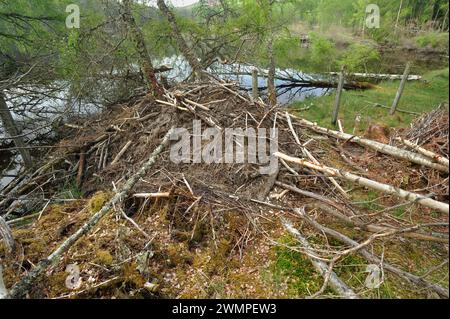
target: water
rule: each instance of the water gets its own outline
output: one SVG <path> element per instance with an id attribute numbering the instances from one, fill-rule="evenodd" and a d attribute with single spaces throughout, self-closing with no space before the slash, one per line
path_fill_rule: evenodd
<path id="1" fill-rule="evenodd" d="M 60 117 L 67 118 L 73 115 L 90 115 L 101 111 L 101 107 L 97 103 L 89 102 L 80 102 L 80 99 L 70 99 L 70 87 L 67 82 L 56 81 L 47 87 L 27 87 L 17 88 L 11 93 L 6 92 L 7 104 L 15 109 L 20 109 L 22 105 L 27 105 L 27 109 L 20 112 L 13 112 L 13 116 L 20 127 L 22 132 L 26 134 L 25 138 L 30 144 L 39 136 L 53 137 L 53 127 L 50 123 Z M 275 74 L 278 78 L 275 82 L 279 104 L 283 105 L 327 94 L 331 89 L 301 86 L 287 79 L 291 78 L 295 80 L 312 80 L 318 78 L 295 70 L 282 70 L 278 69 Z M 252 87 L 252 66 L 240 64 L 223 64 L 216 62 L 207 70 L 223 79 L 237 82 L 242 90 L 250 91 Z M 8 147 L 4 147 L 0 152 L 0 190 L 10 183 L 22 170 L 21 157 L 14 151 L 4 150 Z M 191 68 L 185 59 L 180 56 L 172 56 L 155 61 L 155 65 L 168 65 L 174 69 L 164 73 L 170 83 L 178 83 L 188 78 L 191 74 Z M 267 78 L 261 75 L 257 80 L 261 96 L 267 95 Z M 0 121 L 0 146 L 7 140 Z M 259 75 L 267 74 L 267 70 L 259 69 Z M 102 83 L 106 88 L 109 83 Z"/>
<path id="2" fill-rule="evenodd" d="M 307 74 L 293 69 L 277 69 L 275 82 L 279 104 L 286 105 L 298 101 L 303 101 L 307 99 L 324 95 L 330 92 L 330 88 L 320 88 L 316 87 L 302 86 L 297 82 L 289 80 L 289 78 L 298 81 L 319 80 L 321 76 Z M 254 67 L 249 65 L 235 63 L 233 64 L 222 64 L 216 61 L 207 69 L 210 73 L 218 75 L 221 79 L 237 82 L 242 90 L 251 91 L 252 87 L 252 78 L 251 74 Z M 164 65 L 173 66 L 172 70 L 164 73 L 168 80 L 172 82 L 180 82 L 186 79 L 190 76 L 192 71 L 186 60 L 181 56 L 172 56 L 157 61 L 156 65 Z M 263 75 L 268 73 L 268 70 L 262 69 L 258 69 L 258 85 L 260 93 L 264 97 L 267 93 L 267 78 Z"/>

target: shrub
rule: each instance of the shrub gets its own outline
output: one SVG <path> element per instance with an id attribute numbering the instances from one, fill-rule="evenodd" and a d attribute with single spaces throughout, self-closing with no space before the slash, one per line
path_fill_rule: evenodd
<path id="1" fill-rule="evenodd" d="M 381 58 L 379 53 L 375 47 L 368 45 L 362 44 L 356 43 L 358 44 L 352 44 L 346 51 L 342 57 L 339 61 L 339 65 L 346 65 L 348 70 L 348 71 L 355 72 L 359 71 L 368 72 L 369 69 L 373 68 L 380 62 Z"/>

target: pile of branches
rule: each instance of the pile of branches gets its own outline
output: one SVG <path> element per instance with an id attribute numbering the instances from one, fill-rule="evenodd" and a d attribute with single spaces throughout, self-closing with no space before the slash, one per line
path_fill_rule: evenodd
<path id="1" fill-rule="evenodd" d="M 13 298 L 41 295 L 35 285 L 51 268 L 62 267 L 78 254 L 71 248 L 85 236 L 111 241 L 114 231 L 108 228 L 116 219 L 130 224 L 129 237 L 135 239 L 125 260 L 141 255 L 156 241 L 163 245 L 165 236 L 181 238 L 194 246 L 203 241 L 216 241 L 228 231 L 223 211 L 238 211 L 242 218 L 234 237 L 233 251 L 243 251 L 252 236 L 262 235 L 273 241 L 266 229 L 268 223 L 281 225 L 299 241 L 297 249 L 304 253 L 324 279 L 323 287 L 313 295 L 318 297 L 329 287 L 340 297 L 359 298 L 358 294 L 338 277 L 333 269 L 338 262 L 350 254 L 358 254 L 369 262 L 419 288 L 434 292 L 439 297 L 448 298 L 448 289 L 419 275 L 396 266 L 373 249 L 375 242 L 394 238 L 448 245 L 448 201 L 439 201 L 417 185 L 401 188 L 382 179 L 363 164 L 361 151 L 368 152 L 380 170 L 386 170 L 384 159 L 400 163 L 403 175 L 421 166 L 434 172 L 440 184 L 448 180 L 448 160 L 413 148 L 408 150 L 321 127 L 286 112 L 278 106 L 270 107 L 261 99 L 255 100 L 238 90 L 235 84 L 213 80 L 204 83 L 182 84 L 165 91 L 163 100 L 149 96 L 138 96 L 124 104 L 115 106 L 92 120 L 81 119 L 66 126 L 72 130 L 71 137 L 55 146 L 37 169 L 27 171 L 3 190 L 1 197 L 3 248 L 0 252 L 2 260 L 9 260 L 9 288 L 6 294 Z M 278 128 L 278 152 L 269 155 L 279 159 L 279 168 L 269 175 L 262 175 L 257 164 L 176 164 L 170 161 L 168 148 L 174 128 L 192 129 L 192 120 L 201 120 L 203 129 L 211 127 L 223 133 L 224 128 Z M 68 180 L 74 181 L 85 197 L 102 191 L 110 193 L 99 209 L 86 214 L 86 209 L 61 221 L 64 231 L 48 234 L 54 240 L 43 250 L 48 256 L 36 256 L 32 259 L 13 257 L 18 246 L 10 229 L 30 218 L 38 219 L 28 232 L 39 237 L 39 232 L 33 233 L 33 227 L 39 227 L 39 219 L 46 215 L 52 203 L 64 201 L 61 190 Z M 353 201 L 350 187 L 376 190 L 395 204 L 378 211 L 365 211 Z M 162 226 L 139 217 L 144 211 L 164 208 L 169 223 L 166 235 L 156 235 Z M 338 247 L 310 243 L 296 225 L 302 225 L 320 236 L 332 238 L 341 243 Z M 389 212 L 399 207 L 420 207 L 420 214 L 414 214 L 409 221 L 390 219 Z M 120 281 L 118 274 L 103 275 L 103 284 Z M 350 237 L 341 229 L 350 229 L 358 234 Z M 106 231 L 99 232 L 97 227 L 103 221 Z M 437 213 L 440 217 L 431 221 L 427 217 Z M 336 168 L 336 157 L 345 161 Z M 38 212 L 33 216 L 27 215 L 31 209 Z M 272 136 L 266 136 L 265 143 L 269 144 Z M 339 228 L 332 227 L 338 222 Z"/>

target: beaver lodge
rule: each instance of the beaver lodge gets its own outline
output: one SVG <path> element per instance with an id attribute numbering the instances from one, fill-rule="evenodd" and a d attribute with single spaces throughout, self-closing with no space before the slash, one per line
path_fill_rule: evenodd
<path id="1" fill-rule="evenodd" d="M 11 297 L 48 298 L 262 298 L 330 297 L 335 298 L 408 297 L 448 298 L 448 112 L 442 107 L 419 118 L 410 129 L 387 132 L 383 127 L 371 127 L 363 137 L 323 128 L 277 106 L 271 108 L 261 99 L 253 101 L 232 83 L 211 80 L 192 84 L 183 83 L 166 90 L 160 100 L 142 93 L 89 119 L 81 118 L 70 123 L 65 138 L 41 156 L 40 163 L 15 179 L 3 190 L 0 205 L 2 212 L 0 255 L 4 295 Z M 278 161 L 278 168 L 268 175 L 261 174 L 261 163 L 175 163 L 170 160 L 171 135 L 176 127 L 192 131 L 193 120 L 201 121 L 202 130 L 215 127 L 223 136 L 225 128 L 278 128 L 278 151 L 270 155 Z M 360 201 L 360 193 L 370 194 L 370 200 Z M 269 146 L 270 135 L 262 139 Z"/>

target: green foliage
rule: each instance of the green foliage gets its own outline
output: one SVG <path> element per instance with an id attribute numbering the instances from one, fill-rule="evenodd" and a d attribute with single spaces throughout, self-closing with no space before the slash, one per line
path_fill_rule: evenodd
<path id="1" fill-rule="evenodd" d="M 364 91 L 345 91 L 342 97 L 340 117 L 347 132 L 353 131 L 356 116 L 361 116 L 360 132 L 362 132 L 371 124 L 375 122 L 398 128 L 408 127 L 411 122 L 415 119 L 414 115 L 398 113 L 394 116 L 389 116 L 389 110 L 373 106 L 372 102 L 387 106 L 390 106 L 395 96 L 399 85 L 399 81 L 389 81 L 379 84 L 376 89 Z M 449 74 L 449 68 L 445 69 L 429 72 L 424 75 L 424 81 L 408 82 L 398 108 L 414 112 L 428 112 L 434 109 L 441 103 L 449 100 L 449 92 L 448 88 Z M 295 103 L 293 109 L 310 106 L 309 110 L 300 112 L 302 117 L 315 122 L 322 126 L 327 127 L 331 126 L 330 121 L 335 94 L 330 94 L 322 97 Z"/>
<path id="2" fill-rule="evenodd" d="M 379 53 L 375 47 L 368 45 L 356 43 L 350 46 L 346 51 L 343 56 L 338 63 L 341 65 L 345 65 L 349 71 L 354 72 L 360 71 L 364 72 L 368 72 L 372 69 L 374 70 L 381 58 Z"/>
<path id="3" fill-rule="evenodd" d="M 449 40 L 448 33 L 429 32 L 429 33 L 424 34 L 419 36 L 415 38 L 416 43 L 422 48 L 427 47 L 436 48 L 446 50 L 448 50 L 449 44 Z"/>
<path id="4" fill-rule="evenodd" d="M 333 42 L 332 42 L 326 38 L 315 33 L 311 33 L 310 37 L 311 39 L 310 57 L 310 61 L 313 67 L 318 71 L 330 71 L 334 69 L 336 63 L 337 51 Z"/>

